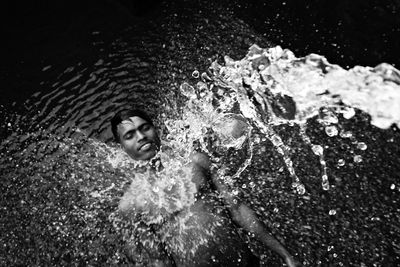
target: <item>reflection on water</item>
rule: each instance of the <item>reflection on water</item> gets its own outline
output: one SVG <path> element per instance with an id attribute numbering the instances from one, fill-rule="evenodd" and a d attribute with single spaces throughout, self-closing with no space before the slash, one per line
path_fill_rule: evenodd
<path id="1" fill-rule="evenodd" d="M 52 65 L 43 67 L 43 73 L 56 73 L 56 79 L 42 83 L 46 89 L 30 98 L 26 103 L 28 113 L 23 115 L 2 111 L 7 119 L 3 125 L 7 134 L 1 145 L 1 234 L 0 263 L 8 266 L 32 264 L 41 265 L 97 264 L 116 265 L 128 262 L 123 234 L 112 215 L 123 205 L 122 196 L 138 180 L 146 191 L 147 176 L 135 175 L 137 168 L 118 148 L 110 143 L 109 119 L 117 109 L 131 105 L 149 110 L 155 115 L 164 131 L 165 142 L 173 149 L 171 158 L 165 151 L 163 161 L 171 163 L 161 176 L 158 193 L 175 186 L 177 194 L 164 211 L 168 214 L 183 208 L 181 200 L 191 198 L 190 185 L 178 180 L 166 180 L 175 172 L 175 178 L 187 177 L 180 171 L 196 139 L 213 159 L 213 173 L 226 183 L 235 195 L 246 201 L 271 230 L 304 265 L 392 265 L 399 259 L 398 247 L 399 155 L 400 136 L 397 127 L 390 124 L 399 124 L 399 71 L 385 64 L 374 68 L 356 68 L 346 71 L 317 55 L 297 58 L 289 51 L 277 47 L 265 50 L 252 46 L 245 58 L 238 61 L 226 57 L 225 64 L 210 63 L 224 54 L 238 58 L 254 42 L 264 45 L 266 41 L 256 36 L 242 23 L 221 12 L 210 12 L 209 18 L 205 14 L 189 16 L 190 26 L 183 27 L 172 13 L 162 24 L 153 19 L 154 26 L 145 39 L 134 28 L 126 29 L 118 40 L 93 44 L 99 56 L 92 62 L 82 62 L 60 69 Z M 278 264 L 279 260 L 259 246 L 253 237 L 249 237 L 252 248 L 258 252 L 266 265 Z M 210 129 L 215 133 L 212 147 L 202 137 Z M 158 195 L 152 186 L 151 196 Z M 92 36 L 102 36 L 96 30 Z M 228 130 L 220 125 L 229 125 Z"/>

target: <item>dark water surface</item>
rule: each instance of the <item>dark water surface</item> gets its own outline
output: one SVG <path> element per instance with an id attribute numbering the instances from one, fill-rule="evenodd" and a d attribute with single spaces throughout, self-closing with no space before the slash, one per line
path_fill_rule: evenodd
<path id="1" fill-rule="evenodd" d="M 266 48 L 278 43 L 303 55 L 313 52 L 326 55 L 329 61 L 343 66 L 374 65 L 384 61 L 398 65 L 397 49 L 398 19 L 399 1 L 381 3 L 369 12 L 375 1 L 357 2 L 339 1 L 330 17 L 323 17 L 332 10 L 323 3 L 301 6 L 291 1 L 280 4 L 271 1 L 261 7 L 259 1 L 248 1 L 242 4 L 206 1 L 182 2 L 89 1 L 78 5 L 65 2 L 53 3 L 43 1 L 37 4 L 10 7 L 3 41 L 5 54 L 1 68 L 0 131 L 1 141 L 0 266 L 38 265 L 120 265 L 127 262 L 121 237 L 109 219 L 130 179 L 126 173 L 113 166 L 107 158 L 113 151 L 109 121 L 115 111 L 128 106 L 143 108 L 159 118 L 176 116 L 185 99 L 178 90 L 182 82 L 197 83 L 192 71 L 206 71 L 214 60 L 221 61 L 226 54 L 235 59 L 243 58 L 253 43 Z M 246 169 L 237 185 L 245 200 L 293 255 L 306 266 L 396 266 L 400 259 L 399 199 L 400 149 L 400 134 L 397 126 L 381 129 L 371 125 L 369 114 L 359 111 L 350 121 L 340 117 L 340 127 L 353 133 L 353 138 L 329 137 L 315 117 L 308 121 L 307 134 L 313 143 L 323 146 L 330 184 L 335 185 L 328 191 L 322 190 L 320 161 L 300 135 L 298 125 L 276 125 L 275 130 L 290 149 L 294 168 L 307 189 L 307 195 L 299 195 L 292 191 L 289 174 L 281 157 L 269 140 L 262 141 L 250 167 Z M 280 266 L 280 260 L 270 252 L 261 250 L 266 266 Z M 367 151 L 359 151 L 356 144 L 361 141 L 368 145 Z M 322 28 L 307 27 L 322 17 Z M 356 154 L 362 154 L 362 162 L 353 161 Z M 359 17 L 372 24 L 363 25 Z M 264 10 L 270 19 L 262 19 Z M 341 21 L 337 27 L 330 24 Z M 337 10 L 348 9 L 344 14 Z M 342 159 L 346 164 L 337 164 Z M 357 9 L 368 11 L 358 13 Z"/>

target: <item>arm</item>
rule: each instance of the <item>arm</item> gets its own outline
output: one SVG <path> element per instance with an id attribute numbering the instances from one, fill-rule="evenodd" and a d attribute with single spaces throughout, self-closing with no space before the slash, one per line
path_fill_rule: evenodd
<path id="1" fill-rule="evenodd" d="M 247 231 L 255 234 L 260 241 L 270 249 L 274 251 L 280 255 L 284 260 L 289 267 L 292 267 L 296 266 L 295 262 L 292 257 L 289 253 L 274 237 L 267 233 L 266 229 L 263 225 L 257 218 L 255 214 L 249 207 L 244 204 L 237 204 L 230 207 L 231 212 L 235 221 L 240 225 Z"/>
<path id="2" fill-rule="evenodd" d="M 213 182 L 217 189 L 222 195 L 225 202 L 229 208 L 233 218 L 237 223 L 247 231 L 255 234 L 258 239 L 265 245 L 270 249 L 274 251 L 280 255 L 284 260 L 289 267 L 295 267 L 296 265 L 295 261 L 286 249 L 272 236 L 268 233 L 265 226 L 258 219 L 253 211 L 246 205 L 236 200 L 232 194 L 230 194 L 228 190 L 224 184 L 223 184 L 216 177 L 212 178 Z M 202 154 L 192 158 L 193 160 L 200 159 L 199 165 L 201 170 L 206 171 L 206 167 L 210 167 L 210 163 L 206 155 Z"/>
<path id="3" fill-rule="evenodd" d="M 295 267 L 296 264 L 292 257 L 286 249 L 272 236 L 268 233 L 265 226 L 258 219 L 253 211 L 246 205 L 237 201 L 232 194 L 231 195 L 225 185 L 218 180 L 218 178 L 211 176 L 214 184 L 217 189 L 222 195 L 224 200 L 231 212 L 233 219 L 248 232 L 254 233 L 259 240 L 270 249 L 279 254 L 284 260 L 289 267 Z M 200 181 L 207 178 L 211 163 L 208 157 L 205 153 L 197 152 L 191 155 L 191 158 L 193 166 L 194 181 L 197 185 L 202 182 Z"/>

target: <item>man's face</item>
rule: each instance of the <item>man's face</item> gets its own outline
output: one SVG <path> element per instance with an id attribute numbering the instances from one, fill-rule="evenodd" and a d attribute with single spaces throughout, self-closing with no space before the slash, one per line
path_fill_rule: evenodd
<path id="1" fill-rule="evenodd" d="M 158 150 L 160 145 L 160 141 L 157 133 L 154 126 L 145 120 L 140 117 L 134 116 L 121 122 L 117 128 L 120 141 L 123 148 L 127 153 L 131 157 L 136 160 L 148 160 L 155 156 Z"/>

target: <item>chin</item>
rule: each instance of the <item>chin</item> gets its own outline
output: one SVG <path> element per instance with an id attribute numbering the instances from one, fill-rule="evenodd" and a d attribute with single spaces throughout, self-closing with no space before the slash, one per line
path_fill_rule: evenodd
<path id="1" fill-rule="evenodd" d="M 140 160 L 149 160 L 153 158 L 157 153 L 157 151 L 155 150 L 151 151 L 150 151 L 145 154 L 138 159 Z"/>

